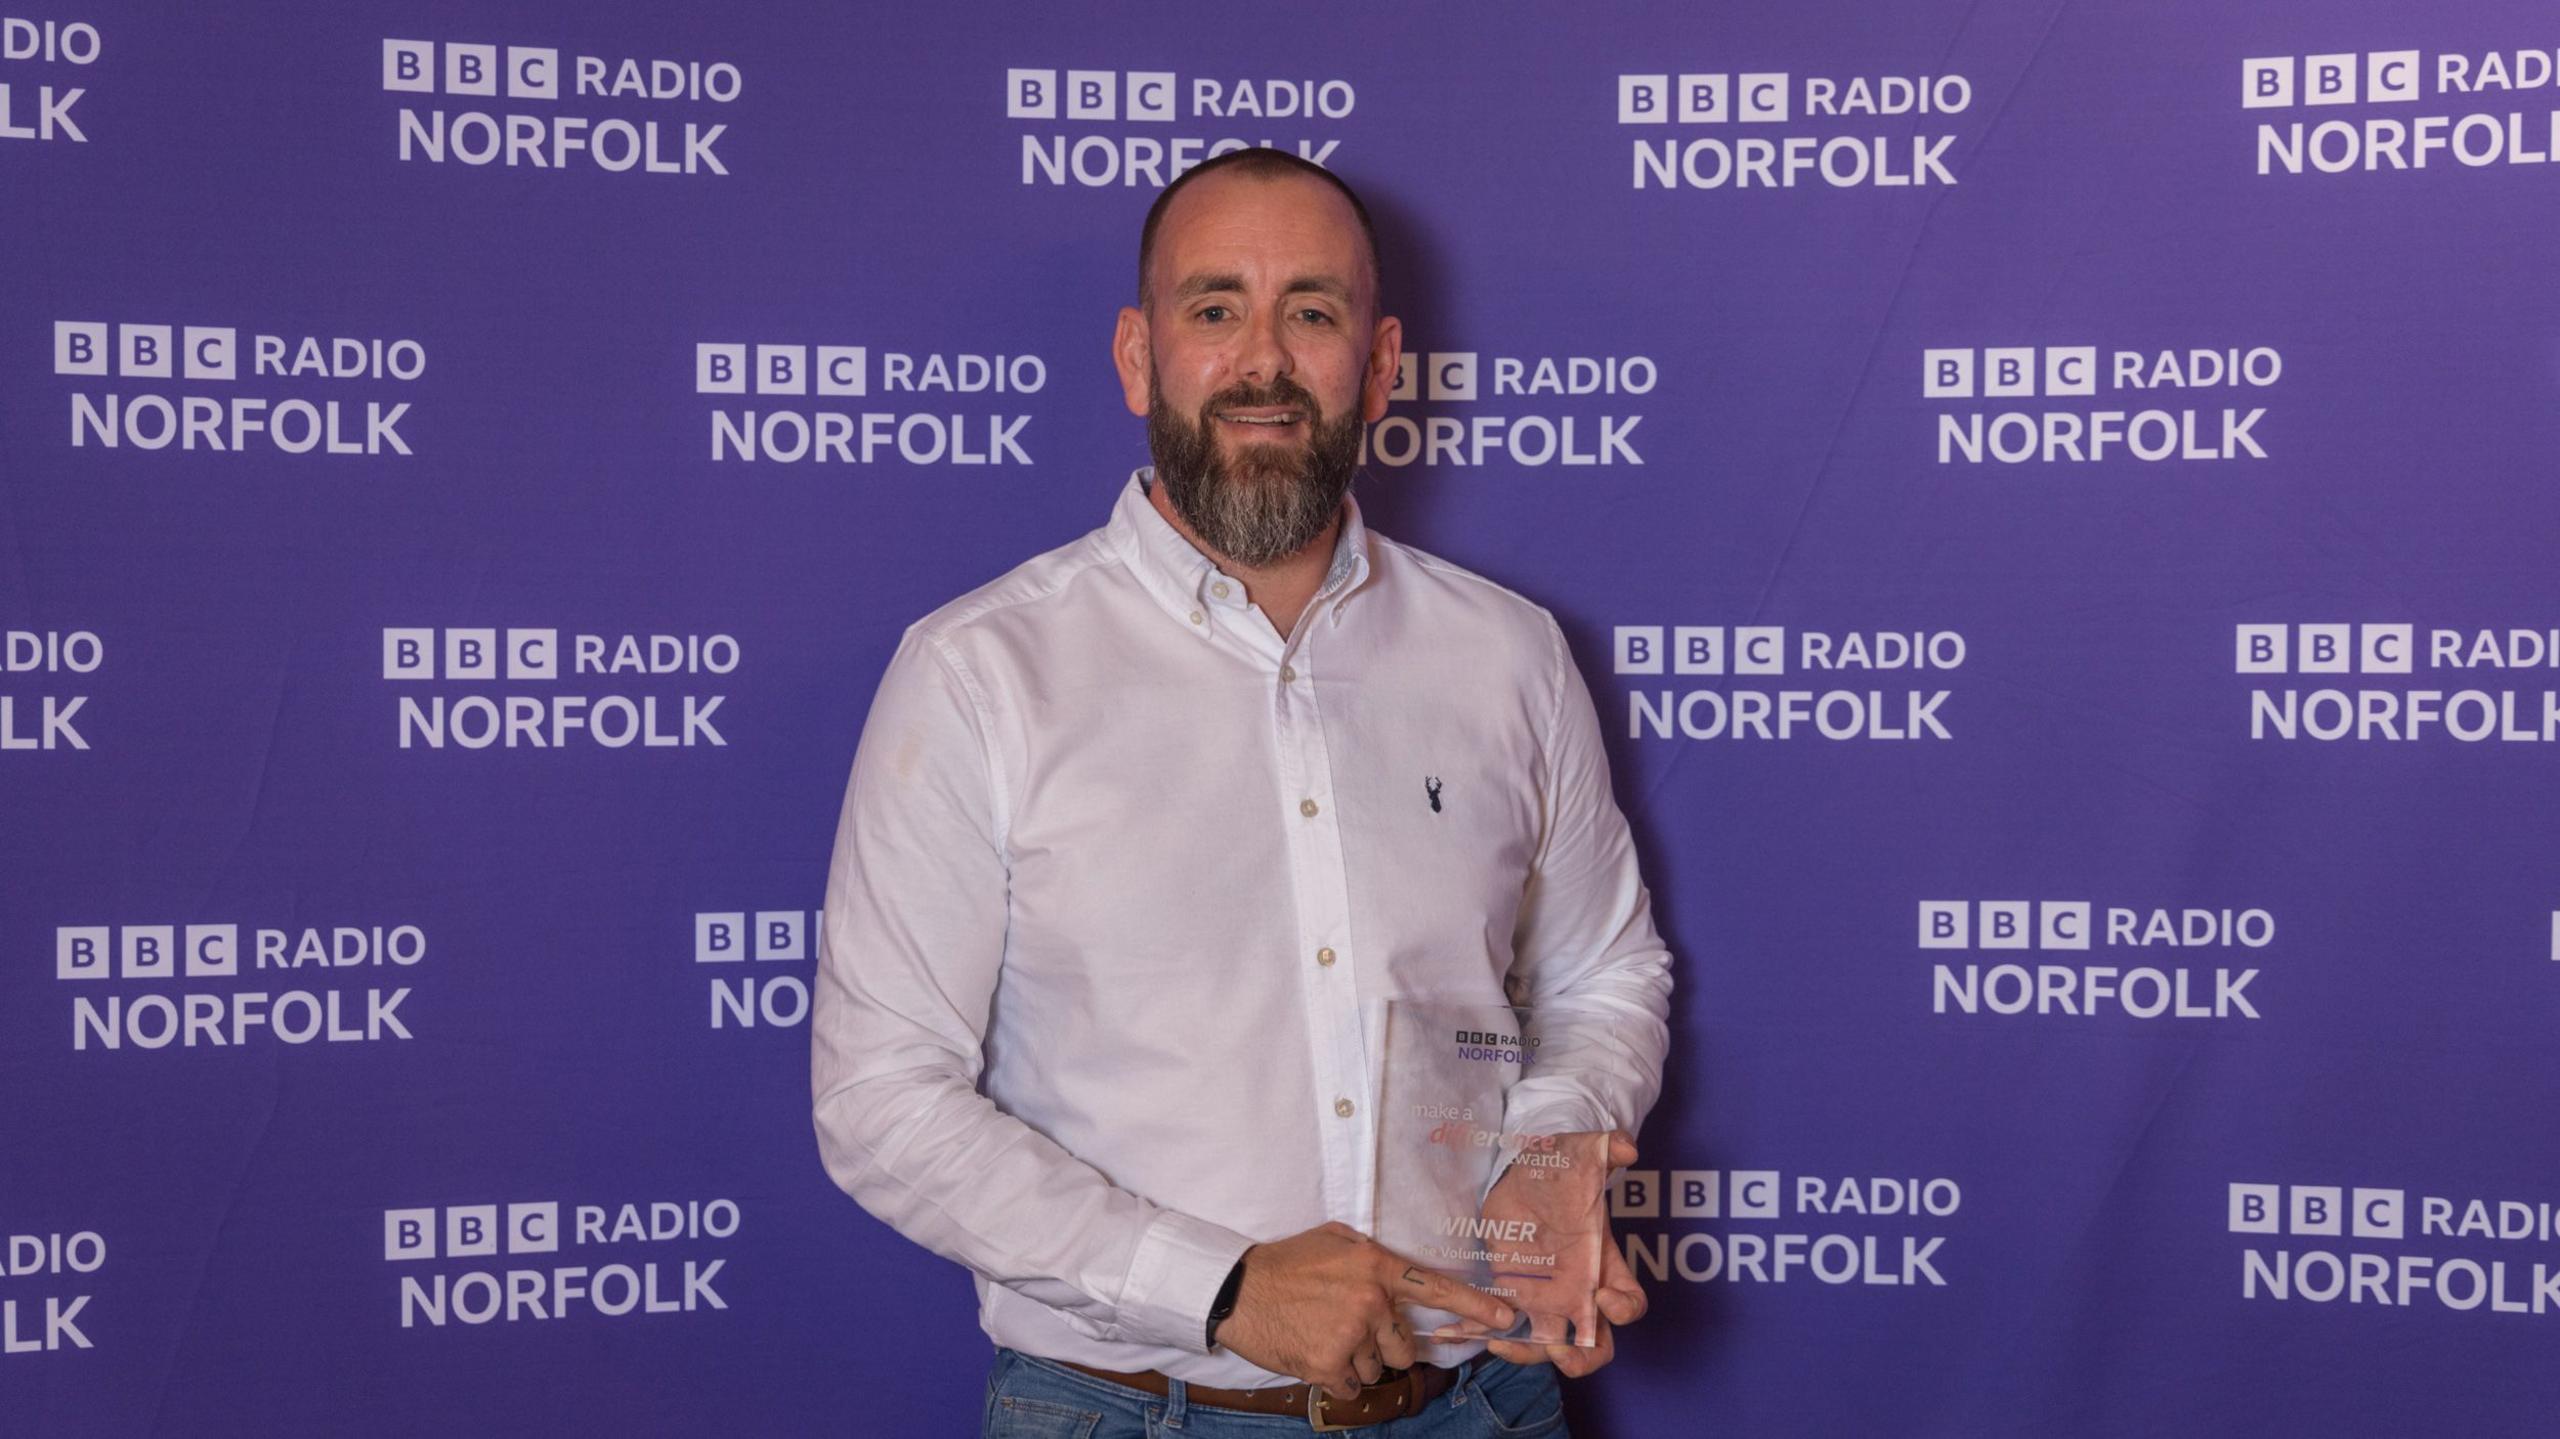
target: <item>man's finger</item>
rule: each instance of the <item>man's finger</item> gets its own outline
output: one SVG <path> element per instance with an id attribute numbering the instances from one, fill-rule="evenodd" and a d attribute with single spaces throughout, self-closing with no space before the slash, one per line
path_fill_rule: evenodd
<path id="1" fill-rule="evenodd" d="M 1393 1274 L 1388 1288 L 1397 1300 L 1449 1311 L 1498 1332 L 1509 1329 L 1516 1319 L 1511 1306 L 1494 1296 L 1383 1250 Z"/>
<path id="2" fill-rule="evenodd" d="M 1378 1347 L 1373 1341 L 1364 1345 L 1352 1356 L 1352 1367 L 1354 1376 L 1363 1387 L 1376 1383 L 1383 1373 L 1385 1364 Z"/>
<path id="3" fill-rule="evenodd" d="M 1632 1137 L 1623 1131 L 1610 1131 L 1608 1145 L 1608 1167 L 1613 1170 L 1628 1168 L 1637 1162 L 1638 1150 Z"/>
<path id="4" fill-rule="evenodd" d="M 1585 1376 L 1608 1364 L 1614 1357 L 1614 1338 L 1611 1326 L 1604 1321 L 1597 1328 L 1597 1344 L 1589 1347 L 1553 1346 L 1558 1373 L 1571 1377 Z"/>
<path id="5" fill-rule="evenodd" d="M 1630 1324 L 1641 1318 L 1646 1311 L 1648 1301 L 1640 1290 L 1613 1289 L 1599 1290 L 1596 1300 L 1602 1317 L 1612 1324 Z"/>
<path id="6" fill-rule="evenodd" d="M 1391 1316 L 1377 1336 L 1378 1352 L 1385 1365 L 1399 1369 L 1410 1368 L 1416 1363 L 1417 1354 L 1413 1336 L 1400 1314 Z"/>
<path id="7" fill-rule="evenodd" d="M 1552 1356 L 1548 1346 L 1503 1340 L 1488 1341 L 1487 1349 L 1497 1357 L 1511 1363 L 1526 1366 L 1550 1363 Z"/>
<path id="8" fill-rule="evenodd" d="M 1346 1365 L 1333 1371 L 1326 1377 L 1311 1381 L 1318 1384 L 1330 1398 L 1348 1403 L 1355 1400 L 1362 1386 L 1355 1371 Z"/>
<path id="9" fill-rule="evenodd" d="M 1601 1314 L 1612 1324 L 1628 1324 L 1642 1318 L 1649 1308 L 1649 1298 L 1615 1242 L 1604 1242 L 1597 1301 Z"/>
<path id="10" fill-rule="evenodd" d="M 1587 1352 L 1593 1357 L 1585 1373 L 1592 1372 L 1614 1360 L 1615 1349 L 1614 1326 L 1604 1321 L 1600 1325 L 1597 1345 Z"/>

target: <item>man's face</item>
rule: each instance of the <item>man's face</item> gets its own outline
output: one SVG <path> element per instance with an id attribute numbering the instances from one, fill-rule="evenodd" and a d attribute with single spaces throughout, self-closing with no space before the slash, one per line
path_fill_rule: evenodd
<path id="1" fill-rule="evenodd" d="M 1159 225 L 1145 310 L 1123 310 L 1115 353 L 1131 408 L 1148 417 L 1150 446 L 1168 501 L 1205 543 L 1239 565 L 1260 568 L 1299 551 L 1325 531 L 1356 469 L 1362 425 L 1383 415 L 1400 341 L 1397 321 L 1377 318 L 1375 284 L 1357 218 L 1341 195 L 1315 178 L 1205 176 L 1178 194 Z"/>

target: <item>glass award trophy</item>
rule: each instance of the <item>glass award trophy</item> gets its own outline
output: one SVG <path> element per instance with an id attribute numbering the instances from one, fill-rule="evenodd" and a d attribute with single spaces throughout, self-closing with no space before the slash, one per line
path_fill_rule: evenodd
<path id="1" fill-rule="evenodd" d="M 1536 1075 L 1540 1035 L 1534 1012 L 1510 1006 L 1376 1000 L 1367 1018 L 1379 1087 L 1374 1239 L 1400 1255 L 1506 1300 L 1517 1314 L 1513 1329 L 1498 1334 L 1449 1312 L 1414 1306 L 1415 1333 L 1439 1339 L 1498 1338 L 1545 1344 L 1596 1345 L 1596 1297 L 1605 1232 L 1606 1133 L 1519 1133 L 1505 1123 L 1507 1097 L 1519 1083 Z"/>

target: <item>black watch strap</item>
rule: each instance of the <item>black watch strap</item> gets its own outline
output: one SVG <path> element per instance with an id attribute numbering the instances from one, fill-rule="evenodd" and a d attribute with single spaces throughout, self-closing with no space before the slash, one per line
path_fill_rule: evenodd
<path id="1" fill-rule="evenodd" d="M 1215 1348 L 1220 1323 L 1232 1315 L 1236 1305 L 1244 1272 L 1244 1262 L 1241 1256 L 1228 1273 L 1212 1303 L 1205 1325 L 1206 1347 Z"/>

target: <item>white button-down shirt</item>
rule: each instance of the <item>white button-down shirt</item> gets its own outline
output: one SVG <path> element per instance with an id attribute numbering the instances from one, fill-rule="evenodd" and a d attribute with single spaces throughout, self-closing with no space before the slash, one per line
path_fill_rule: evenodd
<path id="1" fill-rule="evenodd" d="M 1592 702 L 1551 616 L 1505 588 L 1367 530 L 1350 502 L 1328 576 L 1287 638 L 1153 508 L 1137 472 L 1104 527 L 947 605 L 910 628 L 881 680 L 851 771 L 825 897 L 826 952 L 812 1018 L 814 1116 L 823 1161 L 837 1183 L 901 1234 L 975 1271 L 986 1333 L 1028 1353 L 1236 1388 L 1287 1381 L 1203 1340 L 1205 1315 L 1243 1249 L 1333 1220 L 1371 1229 L 1374 1119 L 1360 1002 L 1378 997 L 1535 1006 L 1547 1035 L 1538 1075 L 1514 1089 L 1506 1123 L 1523 1131 L 1636 1129 L 1659 1093 L 1671 978 L 1624 819 L 1613 801 Z M 1426 1351 L 1446 1363 L 1482 1348 L 1471 1342 Z"/>

